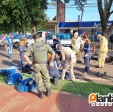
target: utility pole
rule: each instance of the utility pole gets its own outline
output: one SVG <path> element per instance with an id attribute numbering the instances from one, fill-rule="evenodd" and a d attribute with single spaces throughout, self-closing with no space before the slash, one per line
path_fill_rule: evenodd
<path id="1" fill-rule="evenodd" d="M 57 2 L 57 10 L 56 21 L 59 21 L 60 10 L 59 6 L 60 0 L 55 1 Z"/>
<path id="2" fill-rule="evenodd" d="M 82 21 L 84 10 L 84 4 L 83 6 L 81 16 L 81 21 Z"/>

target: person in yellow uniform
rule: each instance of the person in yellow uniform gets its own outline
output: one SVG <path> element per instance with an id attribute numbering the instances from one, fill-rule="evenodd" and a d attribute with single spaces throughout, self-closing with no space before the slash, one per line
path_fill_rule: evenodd
<path id="1" fill-rule="evenodd" d="M 99 33 L 97 37 L 100 41 L 100 48 L 98 56 L 98 68 L 103 68 L 105 63 L 105 59 L 108 51 L 108 40 L 105 38 L 107 37 L 105 37 L 100 34 Z"/>
<path id="2" fill-rule="evenodd" d="M 74 34 L 74 38 L 73 36 L 71 43 L 72 45 L 72 49 L 75 54 L 77 58 L 77 62 L 81 63 L 82 62 L 81 59 L 81 53 L 82 41 L 81 37 L 78 36 L 78 32 L 75 32 Z"/>

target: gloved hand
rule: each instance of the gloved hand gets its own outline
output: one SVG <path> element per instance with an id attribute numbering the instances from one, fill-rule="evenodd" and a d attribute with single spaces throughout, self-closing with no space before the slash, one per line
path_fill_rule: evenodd
<path id="1" fill-rule="evenodd" d="M 26 50 L 27 49 L 24 49 L 24 53 Z"/>
<path id="2" fill-rule="evenodd" d="M 80 51 L 83 52 L 83 49 L 81 47 Z"/>
<path id="3" fill-rule="evenodd" d="M 54 67 L 54 62 L 50 62 L 49 65 L 50 67 Z"/>
<path id="4" fill-rule="evenodd" d="M 30 69 L 33 70 L 34 68 L 32 63 L 30 66 L 29 64 Z"/>
<path id="5" fill-rule="evenodd" d="M 65 62 L 63 60 L 61 63 L 61 66 L 65 66 Z"/>
<path id="6" fill-rule="evenodd" d="M 85 54 L 85 57 L 88 57 L 88 54 Z"/>

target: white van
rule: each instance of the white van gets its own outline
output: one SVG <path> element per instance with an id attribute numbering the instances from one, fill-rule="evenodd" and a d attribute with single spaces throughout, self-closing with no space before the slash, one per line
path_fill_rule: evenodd
<path id="1" fill-rule="evenodd" d="M 52 32 L 46 31 L 38 31 L 36 32 L 40 35 L 42 42 L 47 43 L 47 35 Z"/>

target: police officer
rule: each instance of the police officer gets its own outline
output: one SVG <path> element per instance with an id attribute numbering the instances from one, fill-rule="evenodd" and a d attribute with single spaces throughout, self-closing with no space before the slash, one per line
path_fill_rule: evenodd
<path id="1" fill-rule="evenodd" d="M 26 49 L 27 38 L 24 37 L 22 40 L 23 41 L 20 41 L 19 45 L 19 49 L 21 61 L 21 63 L 25 62 L 23 55 L 24 55 L 24 52 Z"/>
<path id="2" fill-rule="evenodd" d="M 56 45 L 60 43 L 60 41 L 56 36 L 55 34 L 52 34 L 53 42 L 53 48 L 55 52 L 56 50 Z"/>
<path id="3" fill-rule="evenodd" d="M 28 39 L 24 37 L 22 40 L 23 41 L 20 41 L 19 45 L 19 49 L 21 61 L 20 65 L 22 69 L 22 72 L 27 72 L 27 68 L 25 68 L 29 65 L 27 64 L 26 63 L 26 62 L 24 58 L 24 51 L 27 49 L 26 44 Z"/>
<path id="4" fill-rule="evenodd" d="M 75 76 L 74 75 L 73 68 L 76 62 L 76 58 L 74 53 L 70 47 L 64 47 L 60 44 L 59 43 L 57 47 L 61 54 L 62 58 L 63 66 L 63 70 L 61 76 L 61 80 L 64 80 L 65 75 L 68 70 L 69 70 L 71 79 L 73 81 L 75 81 Z"/>
<path id="5" fill-rule="evenodd" d="M 35 80 L 36 80 L 39 91 L 39 97 L 42 98 L 43 98 L 44 94 L 43 96 L 43 92 L 44 86 L 45 86 L 47 90 L 47 96 L 50 96 L 51 92 L 50 86 L 51 87 L 50 81 L 50 77 L 48 73 L 47 65 L 48 57 L 48 53 L 51 53 L 50 66 L 53 66 L 54 65 L 53 60 L 55 56 L 55 54 L 51 47 L 50 46 L 46 44 L 41 42 L 40 36 L 37 33 L 33 35 L 33 40 L 34 38 L 35 43 L 30 46 L 26 51 L 24 54 L 24 57 L 26 61 L 28 64 L 33 66 L 33 69 L 35 73 Z M 28 56 L 31 54 L 33 57 L 33 62 L 31 61 L 30 60 Z"/>
<path id="6" fill-rule="evenodd" d="M 75 54 L 77 57 L 77 62 L 81 63 L 82 62 L 81 59 L 81 53 L 82 41 L 81 37 L 78 36 L 78 32 L 76 32 L 75 31 L 74 36 L 72 39 L 72 44 L 71 42 L 72 46 L 72 50 L 76 53 Z"/>
<path id="7" fill-rule="evenodd" d="M 105 37 L 100 34 L 99 33 L 97 37 L 100 41 L 100 50 L 98 56 L 98 66 L 99 68 L 103 68 L 105 63 L 105 59 L 108 51 L 108 41 Z"/>

